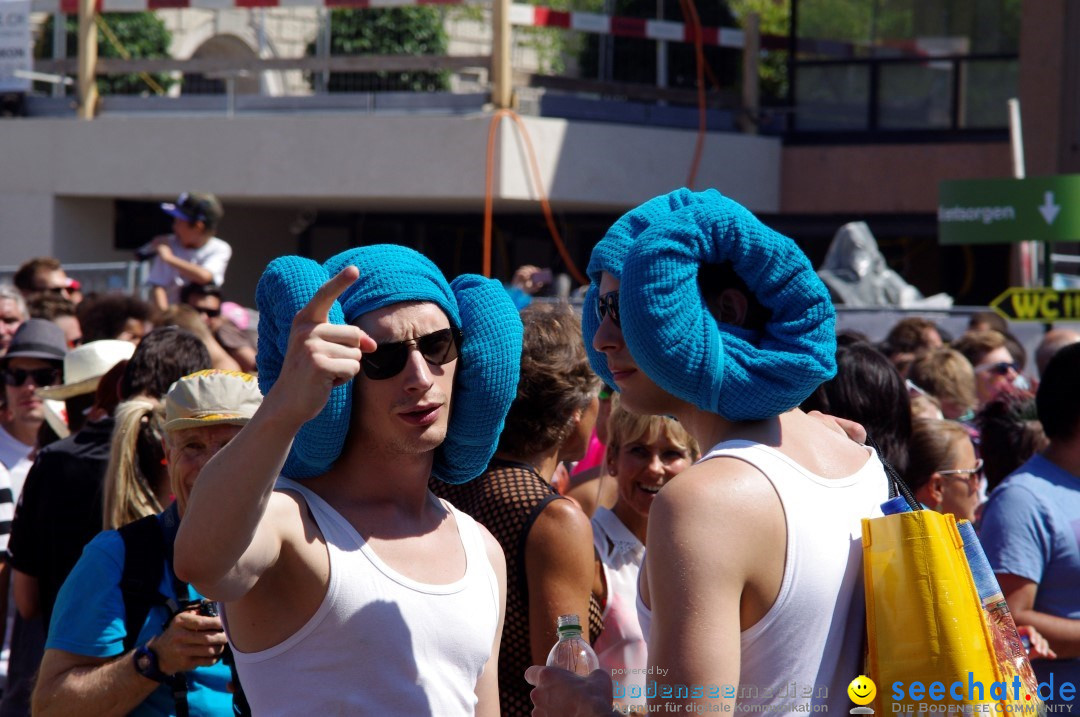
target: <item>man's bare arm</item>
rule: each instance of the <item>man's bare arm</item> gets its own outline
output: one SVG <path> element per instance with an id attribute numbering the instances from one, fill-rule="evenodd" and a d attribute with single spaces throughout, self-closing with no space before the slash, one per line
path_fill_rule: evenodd
<path id="1" fill-rule="evenodd" d="M 294 319 L 281 375 L 248 425 L 204 467 L 195 485 L 176 540 L 176 574 L 211 599 L 233 601 L 245 596 L 265 570 L 276 562 L 282 545 L 281 527 L 274 520 L 265 520 L 276 480 L 299 427 L 322 411 L 332 388 L 348 381 L 359 372 L 361 350 L 374 350 L 375 342 L 354 326 L 337 326 L 326 323 L 329 309 L 340 294 L 358 277 L 356 267 L 348 267 L 323 285 L 305 308 Z"/>
<path id="2" fill-rule="evenodd" d="M 166 311 L 169 307 L 168 295 L 164 287 L 156 285 L 151 287 L 151 301 L 155 307 L 156 306 L 159 311 Z"/>
<path id="3" fill-rule="evenodd" d="M 505 559 L 501 547 L 495 538 L 484 528 L 478 524 L 483 534 L 487 556 L 497 577 L 499 587 L 498 624 L 491 652 L 475 690 L 478 700 L 475 713 L 477 717 L 498 717 L 500 713 L 500 705 L 498 683 L 498 670 L 499 654 L 504 623 L 506 596 L 506 576 Z"/>
<path id="4" fill-rule="evenodd" d="M 35 716 L 44 717 L 75 715 L 127 715 L 161 685 L 135 671 L 131 651 L 109 658 L 88 657 L 57 649 L 47 649 L 42 661 L 32 699 L 32 711 Z M 178 614 L 164 633 L 147 643 L 157 653 L 159 669 L 168 675 L 214 664 L 219 658 L 226 641 L 219 619 L 187 612 Z"/>
<path id="5" fill-rule="evenodd" d="M 12 568 L 13 592 L 17 610 L 23 619 L 30 619 L 38 615 L 41 609 L 39 583 L 37 578 Z"/>
<path id="6" fill-rule="evenodd" d="M 717 458 L 684 471 L 661 491 L 650 509 L 646 572 L 652 620 L 649 641 L 649 662 L 661 685 L 738 685 L 740 670 L 740 634 L 744 626 L 743 594 L 761 590 L 760 573 L 770 574 L 776 566 L 782 575 L 784 548 L 774 540 L 778 527 L 783 536 L 783 512 L 769 482 L 757 470 L 734 458 Z M 685 711 L 700 704 L 718 703 L 718 699 L 668 699 Z"/>
<path id="7" fill-rule="evenodd" d="M 1035 627 L 1049 643 L 1059 659 L 1068 659 L 1080 657 L 1080 620 L 1051 615 L 1034 609 L 1034 603 L 1039 584 L 1025 578 L 1008 574 L 998 574 L 997 577 L 1015 622 L 1019 625 L 1029 625 Z"/>

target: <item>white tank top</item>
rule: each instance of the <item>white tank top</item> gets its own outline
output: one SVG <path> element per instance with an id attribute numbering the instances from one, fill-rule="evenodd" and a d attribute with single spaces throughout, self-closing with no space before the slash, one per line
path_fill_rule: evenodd
<path id="1" fill-rule="evenodd" d="M 499 587 L 476 522 L 443 500 L 442 504 L 454 515 L 468 564 L 462 578 L 450 584 L 430 585 L 407 578 L 386 565 L 346 519 L 312 491 L 293 481 L 280 477 L 275 489 L 295 491 L 304 498 L 328 546 L 330 575 L 326 597 L 310 620 L 294 634 L 273 648 L 249 654 L 232 647 L 239 676 L 255 716 L 275 715 L 474 715 L 477 699 L 474 688 L 491 653 L 498 623 Z"/>
<path id="2" fill-rule="evenodd" d="M 721 456 L 735 457 L 757 468 L 771 481 L 784 507 L 787 530 L 785 566 L 778 596 L 764 617 L 740 635 L 740 683 L 737 695 L 739 705 L 772 705 L 772 713 L 806 711 L 805 705 L 828 705 L 828 712 L 846 713 L 850 704 L 846 689 L 851 680 L 861 674 L 865 611 L 862 575 L 861 519 L 881 515 L 880 504 L 889 497 L 883 466 L 869 447 L 870 459 L 853 476 L 829 480 L 811 473 L 774 448 L 749 441 L 738 440 L 719 443 L 698 462 Z M 647 638 L 652 616 L 639 595 L 637 601 L 640 622 Z"/>

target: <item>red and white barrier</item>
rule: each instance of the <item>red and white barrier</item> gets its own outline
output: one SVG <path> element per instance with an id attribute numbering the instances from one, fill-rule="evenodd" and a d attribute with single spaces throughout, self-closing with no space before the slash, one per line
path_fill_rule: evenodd
<path id="1" fill-rule="evenodd" d="M 561 11 L 542 6 L 515 3 L 511 5 L 510 20 L 512 25 L 526 27 L 553 27 L 597 34 L 680 42 L 694 42 L 693 29 L 685 23 L 670 21 L 601 15 L 593 13 Z M 225 10 L 232 9 L 308 7 L 349 8 L 361 9 L 425 5 L 457 5 L 471 3 L 473 0 L 97 0 L 97 12 L 140 12 L 168 9 L 189 9 Z M 730 28 L 702 27 L 702 44 L 740 49 L 744 42 L 742 30 Z M 36 12 L 76 14 L 80 0 L 32 0 L 32 10 Z"/>

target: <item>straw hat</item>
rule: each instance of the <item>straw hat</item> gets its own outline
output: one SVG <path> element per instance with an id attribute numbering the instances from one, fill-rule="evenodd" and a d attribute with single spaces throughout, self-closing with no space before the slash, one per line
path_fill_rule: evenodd
<path id="1" fill-rule="evenodd" d="M 98 340 L 77 347 L 69 351 L 64 358 L 64 367 L 63 372 L 65 381 L 62 385 L 40 388 L 37 392 L 43 399 L 62 400 L 96 391 L 101 377 L 121 361 L 132 357 L 136 346 L 131 342 L 118 340 Z"/>

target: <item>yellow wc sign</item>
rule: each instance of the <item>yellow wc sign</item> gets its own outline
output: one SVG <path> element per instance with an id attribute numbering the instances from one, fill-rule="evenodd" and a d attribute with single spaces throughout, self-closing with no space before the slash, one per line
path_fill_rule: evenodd
<path id="1" fill-rule="evenodd" d="M 1064 320 L 1080 320 L 1080 290 L 1065 290 L 1059 291 L 1047 288 L 1031 288 L 1013 287 L 1006 290 L 992 301 L 988 305 L 1004 318 L 1015 321 L 1026 321 L 1049 322 Z"/>

